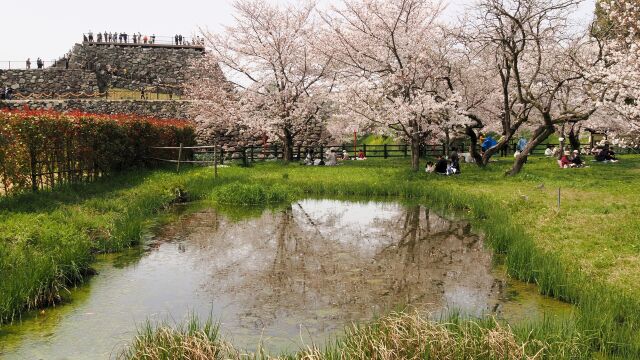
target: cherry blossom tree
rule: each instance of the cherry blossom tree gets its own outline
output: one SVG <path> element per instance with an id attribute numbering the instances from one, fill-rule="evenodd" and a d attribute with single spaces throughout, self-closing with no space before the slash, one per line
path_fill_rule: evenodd
<path id="1" fill-rule="evenodd" d="M 335 6 L 323 16 L 332 33 L 332 40 L 328 45 L 335 56 L 340 78 L 338 90 L 341 115 L 337 119 L 343 120 L 342 129 L 357 127 L 366 130 L 374 130 L 402 136 L 410 143 L 412 152 L 412 169 L 418 171 L 420 146 L 429 138 L 435 136 L 452 123 L 465 123 L 469 118 L 460 115 L 457 109 L 461 100 L 459 95 L 448 86 L 445 78 L 448 73 L 446 57 L 450 49 L 446 36 L 447 30 L 437 21 L 442 9 L 440 4 L 425 0 L 345 0 L 341 6 Z"/>
<path id="2" fill-rule="evenodd" d="M 607 123 L 600 123 L 595 126 L 605 127 L 621 135 L 627 132 L 637 132 L 640 128 L 640 69 L 640 2 L 627 0 L 628 1 L 600 0 L 598 4 L 598 18 L 596 24 L 595 36 L 603 43 L 602 51 L 605 62 L 591 71 L 602 76 L 604 81 L 610 88 L 610 93 L 605 100 L 602 114 L 608 119 Z"/>
<path id="3" fill-rule="evenodd" d="M 509 174 L 514 175 L 520 172 L 530 152 L 556 131 L 556 127 L 588 120 L 608 93 L 601 72 L 591 71 L 604 63 L 600 44 L 587 34 L 578 32 L 568 21 L 570 13 L 579 5 L 580 0 L 481 0 L 477 8 L 483 23 L 476 26 L 475 38 L 495 49 L 498 74 L 502 84 L 503 100 L 503 141 L 523 125 L 533 129 L 533 136 L 521 154 L 517 157 Z"/>
<path id="4" fill-rule="evenodd" d="M 196 134 L 199 142 L 209 144 L 217 144 L 221 136 L 229 131 L 234 130 L 242 123 L 240 97 L 230 82 L 228 82 L 218 63 L 218 58 L 211 53 L 207 53 L 204 57 L 193 61 L 191 65 L 192 72 L 190 81 L 185 84 L 185 95 L 191 100 L 189 111 L 196 124 Z"/>
<path id="5" fill-rule="evenodd" d="M 324 119 L 327 98 L 333 87 L 331 74 L 332 56 L 319 48 L 320 41 L 318 28 L 321 24 L 317 19 L 314 2 L 304 2 L 292 5 L 280 6 L 257 0 L 238 0 L 234 2 L 236 23 L 220 35 L 205 31 L 203 34 L 214 58 L 225 73 L 235 98 L 231 116 L 222 121 L 223 125 L 230 121 L 252 130 L 277 137 L 283 143 L 285 162 L 293 160 L 293 148 L 296 138 L 310 126 Z M 205 97 L 216 89 L 196 79 L 193 93 L 200 93 Z M 210 109 L 214 112 L 227 109 L 224 101 L 218 106 Z M 205 121 L 216 121 L 221 117 L 207 116 Z M 222 99 L 211 97 L 215 102 Z"/>

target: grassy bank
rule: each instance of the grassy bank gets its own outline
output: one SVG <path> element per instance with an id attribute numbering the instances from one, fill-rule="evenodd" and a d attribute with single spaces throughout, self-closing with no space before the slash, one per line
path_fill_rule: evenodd
<path id="1" fill-rule="evenodd" d="M 575 304 L 579 310 L 575 323 L 568 327 L 558 324 L 513 329 L 518 341 L 530 344 L 530 338 L 549 343 L 550 336 L 569 344 L 576 338 L 591 351 L 629 358 L 640 357 L 638 330 L 640 323 L 640 288 L 636 285 L 640 279 L 640 243 L 639 196 L 635 183 L 640 173 L 640 157 L 628 157 L 618 164 L 595 164 L 586 169 L 560 170 L 550 159 L 533 159 L 520 177 L 506 178 L 502 175 L 509 163 L 496 163 L 486 170 L 464 166 L 462 176 L 450 177 L 410 173 L 406 161 L 359 161 L 335 168 L 302 167 L 298 165 L 260 164 L 248 169 L 232 167 L 221 169 L 221 178 L 214 183 L 211 169 L 193 169 L 178 175 L 162 171 L 127 175 L 100 183 L 0 201 L 0 269 L 3 281 L 0 285 L 0 316 L 6 321 L 26 306 L 37 306 L 51 301 L 63 294 L 63 286 L 79 279 L 91 261 L 91 253 L 98 250 L 112 251 L 137 242 L 153 214 L 175 198 L 175 188 L 184 189 L 193 198 L 207 198 L 220 203 L 259 203 L 311 196 L 357 196 L 364 197 L 383 196 L 417 199 L 433 206 L 461 211 L 481 230 L 487 234 L 487 243 L 497 252 L 506 254 L 507 269 L 510 275 L 539 285 L 541 292 Z M 557 209 L 558 187 L 562 193 L 561 209 Z M 589 354 L 581 347 L 580 354 Z"/>
<path id="2" fill-rule="evenodd" d="M 115 177 L 92 184 L 71 186 L 51 191 L 0 199 L 0 280 L 0 323 L 16 319 L 22 311 L 48 305 L 63 300 L 67 287 L 82 280 L 89 272 L 90 265 L 96 252 L 114 252 L 139 242 L 144 230 L 149 226 L 154 213 L 170 203 L 175 197 L 175 189 L 179 187 L 179 178 L 173 174 L 161 172 L 139 172 Z"/>

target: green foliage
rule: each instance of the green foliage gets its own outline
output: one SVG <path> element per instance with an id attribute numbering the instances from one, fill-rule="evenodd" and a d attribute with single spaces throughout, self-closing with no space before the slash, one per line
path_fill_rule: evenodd
<path id="1" fill-rule="evenodd" d="M 254 205 L 282 203 L 291 201 L 293 197 L 290 189 L 283 185 L 278 184 L 269 186 L 258 184 L 251 184 L 234 183 L 221 186 L 214 191 L 211 198 L 219 204 L 232 205 Z"/>

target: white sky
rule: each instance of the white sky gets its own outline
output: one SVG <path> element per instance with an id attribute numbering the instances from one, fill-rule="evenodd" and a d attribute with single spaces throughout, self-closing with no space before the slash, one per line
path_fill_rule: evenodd
<path id="1" fill-rule="evenodd" d="M 40 56 L 43 60 L 52 60 L 60 57 L 72 48 L 75 43 L 82 40 L 82 33 L 91 30 L 95 32 L 139 32 L 150 35 L 154 33 L 158 36 L 172 36 L 177 33 L 189 36 L 197 32 L 199 26 L 215 31 L 220 30 L 222 24 L 232 23 L 232 0 L 176 0 L 172 1 L 124 0 L 91 1 L 81 0 L 2 0 L 0 7 L 0 26 L 4 30 L 0 46 L 0 61 L 24 61 L 28 56 L 33 60 Z M 455 19 L 472 0 L 450 0 L 445 16 L 450 19 Z M 586 0 L 576 14 L 575 20 L 582 23 L 588 22 L 592 17 L 595 0 Z M 264 0 L 272 2 L 284 2 L 288 0 Z M 333 0 L 320 0 L 321 4 L 335 1 Z"/>

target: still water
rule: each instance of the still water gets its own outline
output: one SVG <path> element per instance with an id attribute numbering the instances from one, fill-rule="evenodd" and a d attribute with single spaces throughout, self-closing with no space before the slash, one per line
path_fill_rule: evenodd
<path id="1" fill-rule="evenodd" d="M 273 352 L 295 350 L 303 344 L 320 343 L 337 334 L 347 324 L 369 320 L 380 314 L 409 306 L 437 317 L 453 310 L 476 316 L 490 314 L 516 321 L 548 316 L 564 316 L 571 310 L 568 306 L 539 296 L 531 286 L 509 281 L 495 267 L 491 252 L 484 248 L 482 237 L 473 233 L 468 223 L 444 217 L 423 206 L 372 202 L 363 203 L 328 200 L 304 200 L 278 210 L 269 210 L 255 217 L 234 220 L 214 209 L 187 211 L 175 221 L 157 231 L 144 248 L 117 255 L 99 257 L 95 267 L 99 273 L 86 285 L 72 291 L 70 303 L 29 315 L 20 323 L 0 328 L 0 359 L 109 359 L 135 336 L 136 328 L 147 319 L 180 321 L 190 313 L 219 321 L 224 338 L 245 349 L 255 349 L 260 343 Z"/>

